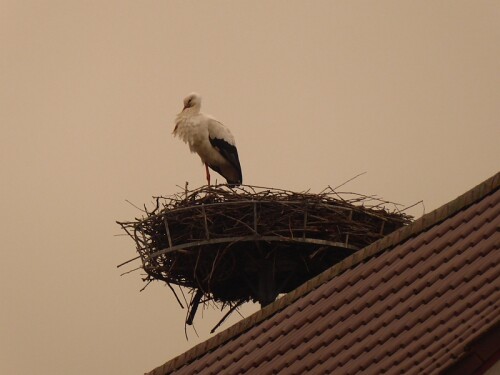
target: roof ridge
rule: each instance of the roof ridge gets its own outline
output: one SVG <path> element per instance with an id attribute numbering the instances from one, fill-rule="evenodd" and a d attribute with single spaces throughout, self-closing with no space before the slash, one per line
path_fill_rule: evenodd
<path id="1" fill-rule="evenodd" d="M 441 222 L 497 190 L 500 186 L 500 171 L 476 186 L 458 197 L 425 215 L 408 225 L 365 247 L 318 275 L 269 305 L 214 336 L 151 371 L 150 375 L 158 375 L 173 371 L 192 361 L 206 353 L 248 330 L 256 324 L 266 319 L 329 280 L 356 265 L 412 237 Z"/>

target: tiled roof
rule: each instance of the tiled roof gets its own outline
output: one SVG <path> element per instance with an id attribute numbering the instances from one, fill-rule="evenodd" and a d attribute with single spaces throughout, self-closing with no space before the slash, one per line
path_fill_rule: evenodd
<path id="1" fill-rule="evenodd" d="M 361 250 L 267 307 L 221 333 L 152 371 L 151 375 L 170 374 L 231 374 L 251 372 L 261 374 L 281 373 L 348 374 L 367 373 L 438 374 L 469 355 L 470 344 L 492 330 L 500 321 L 500 177 L 499 173 L 453 201 L 430 213 L 406 227 Z"/>

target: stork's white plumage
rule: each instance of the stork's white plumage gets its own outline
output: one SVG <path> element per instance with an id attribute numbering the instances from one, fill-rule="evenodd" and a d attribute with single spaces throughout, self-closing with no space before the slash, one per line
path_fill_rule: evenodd
<path id="1" fill-rule="evenodd" d="M 176 122 L 173 134 L 188 144 L 191 151 L 198 154 L 205 165 L 207 181 L 210 186 L 210 175 L 208 167 L 220 174 L 227 180 L 228 184 L 238 185 L 242 183 L 242 173 L 234 138 L 230 131 L 223 124 L 211 117 L 200 112 L 201 106 L 201 97 L 198 93 L 193 93 L 184 98 L 184 108 L 176 117 Z"/>

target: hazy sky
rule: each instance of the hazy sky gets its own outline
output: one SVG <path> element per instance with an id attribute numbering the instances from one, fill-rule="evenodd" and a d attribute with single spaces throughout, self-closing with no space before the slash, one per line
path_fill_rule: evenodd
<path id="1" fill-rule="evenodd" d="M 114 220 L 126 220 L 141 215 L 125 198 L 140 206 L 153 196 L 174 194 L 188 180 L 192 189 L 204 183 L 204 170 L 199 159 L 171 134 L 174 116 L 182 109 L 182 98 L 192 90 L 203 94 L 202 109 L 228 125 L 236 137 L 245 183 L 313 192 L 337 185 L 362 172 L 368 173 L 345 186 L 346 190 L 372 194 L 407 205 L 424 200 L 427 212 L 444 204 L 497 172 L 500 164 L 500 2 L 496 1 L 122 1 L 0 1 L 0 202 L 1 206 L 0 305 L 0 374 L 142 374 L 205 339 L 221 314 L 206 312 L 196 320 L 199 339 L 191 328 L 188 343 L 184 337 L 184 313 L 168 289 L 157 283 L 138 293 L 143 285 L 139 271 L 122 277 L 115 265 L 136 255 L 131 239 L 113 235 L 121 233 Z M 247 315 L 256 308 L 246 307 L 242 314 Z M 422 206 L 410 211 L 419 217 Z"/>

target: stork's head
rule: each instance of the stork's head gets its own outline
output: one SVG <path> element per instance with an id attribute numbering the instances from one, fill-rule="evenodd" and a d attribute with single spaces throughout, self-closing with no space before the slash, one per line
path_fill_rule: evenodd
<path id="1" fill-rule="evenodd" d="M 190 93 L 184 100 L 184 106 L 183 111 L 188 110 L 195 112 L 199 112 L 201 108 L 201 96 L 197 93 Z"/>

